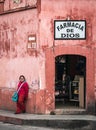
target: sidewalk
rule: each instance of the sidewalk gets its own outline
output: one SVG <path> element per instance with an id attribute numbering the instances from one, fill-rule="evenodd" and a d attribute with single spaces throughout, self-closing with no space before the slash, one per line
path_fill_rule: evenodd
<path id="1" fill-rule="evenodd" d="M 80 130 L 78 129 L 83 130 L 95 130 L 96 128 L 96 116 L 90 115 L 45 115 L 29 114 L 27 113 L 23 114 L 14 114 L 14 112 L 10 111 L 8 111 L 0 110 L 0 121 L 6 123 L 10 123 L 18 125 L 26 125 L 37 126 L 41 127 L 39 126 L 49 127 L 58 128 L 71 129 L 69 130 L 73 129 Z"/>

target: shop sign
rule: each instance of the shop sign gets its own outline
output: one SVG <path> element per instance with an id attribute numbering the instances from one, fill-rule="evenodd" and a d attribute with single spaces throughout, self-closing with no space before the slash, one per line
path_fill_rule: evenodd
<path id="1" fill-rule="evenodd" d="M 67 20 L 69 21 L 65 20 L 55 20 L 54 23 L 54 39 L 57 40 L 69 40 L 74 39 L 72 40 L 77 40 L 81 39 L 82 40 L 86 39 L 86 21 L 84 20 Z"/>

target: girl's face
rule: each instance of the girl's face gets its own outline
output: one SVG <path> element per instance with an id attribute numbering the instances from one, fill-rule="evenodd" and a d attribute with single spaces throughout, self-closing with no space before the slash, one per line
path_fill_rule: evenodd
<path id="1" fill-rule="evenodd" d="M 22 75 L 19 80 L 22 82 L 26 81 L 25 80 L 25 79 Z"/>

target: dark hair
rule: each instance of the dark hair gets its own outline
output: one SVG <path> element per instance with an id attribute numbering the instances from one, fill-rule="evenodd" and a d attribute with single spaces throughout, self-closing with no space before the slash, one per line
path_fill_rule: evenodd
<path id="1" fill-rule="evenodd" d="M 21 77 L 23 77 L 25 82 L 25 80 L 26 80 L 24 75 L 20 75 L 19 79 L 19 81 Z"/>

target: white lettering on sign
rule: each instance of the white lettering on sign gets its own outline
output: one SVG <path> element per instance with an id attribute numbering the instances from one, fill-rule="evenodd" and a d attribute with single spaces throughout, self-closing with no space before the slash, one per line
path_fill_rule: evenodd
<path id="1" fill-rule="evenodd" d="M 28 39 L 30 41 L 35 41 L 35 37 L 30 36 Z"/>
<path id="2" fill-rule="evenodd" d="M 54 23 L 54 38 L 55 40 L 59 40 L 60 38 L 60 40 L 65 39 L 86 39 L 86 21 L 84 20 L 78 21 L 80 20 L 76 21 L 72 20 L 73 21 L 67 20 L 69 21 L 60 20 L 62 21 L 58 20 L 55 20 Z"/>

